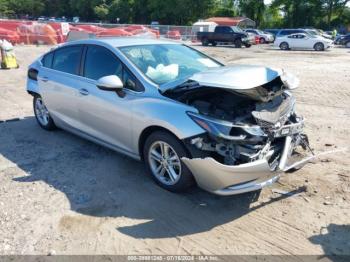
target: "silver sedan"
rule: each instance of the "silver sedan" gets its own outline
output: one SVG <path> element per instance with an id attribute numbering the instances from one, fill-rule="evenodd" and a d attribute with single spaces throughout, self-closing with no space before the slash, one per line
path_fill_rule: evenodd
<path id="1" fill-rule="evenodd" d="M 296 78 L 282 70 L 256 66 L 227 66 L 186 45 L 165 41 L 135 38 L 81 40 L 67 43 L 47 53 L 31 64 L 28 71 L 27 90 L 33 97 L 34 112 L 39 125 L 46 130 L 52 130 L 58 127 L 144 162 L 148 172 L 161 187 L 174 192 L 186 190 L 195 184 L 208 191 L 221 195 L 230 195 L 257 190 L 276 181 L 283 172 L 297 168 L 305 161 L 294 162 L 297 152 L 308 147 L 307 137 L 303 132 L 304 121 L 294 110 L 295 99 L 290 91 L 298 86 L 298 82 Z"/>

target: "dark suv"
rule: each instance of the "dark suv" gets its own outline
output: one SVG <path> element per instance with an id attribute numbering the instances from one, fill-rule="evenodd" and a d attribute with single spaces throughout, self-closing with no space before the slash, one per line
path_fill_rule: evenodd
<path id="1" fill-rule="evenodd" d="M 349 34 L 342 36 L 337 37 L 335 40 L 335 44 L 339 45 L 343 45 L 348 48 L 350 48 L 350 32 Z"/>

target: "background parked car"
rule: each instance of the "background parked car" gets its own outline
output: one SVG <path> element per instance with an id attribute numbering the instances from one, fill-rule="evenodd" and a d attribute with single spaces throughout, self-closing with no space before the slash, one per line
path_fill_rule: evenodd
<path id="1" fill-rule="evenodd" d="M 179 40 L 181 40 L 181 34 L 179 30 L 171 30 L 167 32 L 166 37 L 170 39 Z"/>
<path id="2" fill-rule="evenodd" d="M 209 46 L 207 45 L 211 44 L 214 46 L 216 46 L 218 42 L 227 43 L 232 43 L 238 48 L 242 47 L 242 45 L 247 46 L 245 47 L 250 47 L 251 45 L 250 41 L 248 37 L 248 34 L 238 27 L 236 26 L 216 26 L 214 30 L 214 32 L 197 32 L 197 39 L 202 42 L 203 47 L 204 46 Z"/>
<path id="3" fill-rule="evenodd" d="M 252 45 L 255 45 L 260 43 L 259 38 L 258 36 L 252 33 L 247 32 L 248 43 Z"/>
<path id="4" fill-rule="evenodd" d="M 321 36 L 327 39 L 331 40 L 333 39 L 332 35 L 328 34 L 323 31 L 319 29 L 304 29 L 306 32 L 314 36 Z"/>
<path id="5" fill-rule="evenodd" d="M 307 35 L 310 35 L 306 30 L 302 29 L 280 29 L 276 35 L 276 38 L 281 37 L 287 36 L 292 34 L 303 33 Z"/>
<path id="6" fill-rule="evenodd" d="M 322 51 L 332 46 L 332 41 L 320 36 L 314 36 L 303 33 L 295 33 L 297 34 L 293 34 L 286 36 L 276 38 L 274 45 L 279 48 L 283 50 L 296 49 L 313 49 L 317 51 Z"/>
<path id="7" fill-rule="evenodd" d="M 259 37 L 259 43 L 262 44 L 266 43 L 270 43 L 274 41 L 274 36 L 270 33 L 264 32 L 258 29 L 246 29 L 243 31 L 250 33 L 252 33 Z"/>
<path id="8" fill-rule="evenodd" d="M 265 33 L 269 33 L 273 35 L 275 40 L 277 33 L 281 30 L 279 29 L 265 29 L 263 30 Z"/>
<path id="9" fill-rule="evenodd" d="M 350 32 L 349 34 L 337 37 L 334 42 L 334 44 L 339 45 L 343 45 L 348 48 L 350 48 Z"/>

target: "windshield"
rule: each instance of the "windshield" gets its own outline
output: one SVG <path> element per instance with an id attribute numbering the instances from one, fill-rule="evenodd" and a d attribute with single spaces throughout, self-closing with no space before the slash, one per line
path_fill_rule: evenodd
<path id="1" fill-rule="evenodd" d="M 236 33 L 244 33 L 244 31 L 240 28 L 237 26 L 231 26 L 232 30 Z"/>
<path id="2" fill-rule="evenodd" d="M 172 44 L 159 44 L 155 45 L 144 45 L 121 47 L 119 48 L 122 52 L 133 64 L 141 70 L 143 74 L 155 83 L 160 85 L 179 80 L 188 78 L 197 72 L 201 72 L 210 68 L 222 66 L 221 64 L 199 52 L 184 45 Z"/>
<path id="3" fill-rule="evenodd" d="M 312 30 L 307 30 L 307 34 L 308 33 L 311 35 L 316 36 L 320 34 L 316 31 Z"/>

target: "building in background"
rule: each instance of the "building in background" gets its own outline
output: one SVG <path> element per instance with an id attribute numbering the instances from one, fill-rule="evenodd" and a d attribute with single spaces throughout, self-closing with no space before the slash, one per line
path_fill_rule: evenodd
<path id="1" fill-rule="evenodd" d="M 255 21 L 252 20 L 246 17 L 213 17 L 206 19 L 205 22 L 213 22 L 217 24 L 217 25 L 236 26 L 238 26 L 244 28 L 254 28 L 256 25 Z"/>

